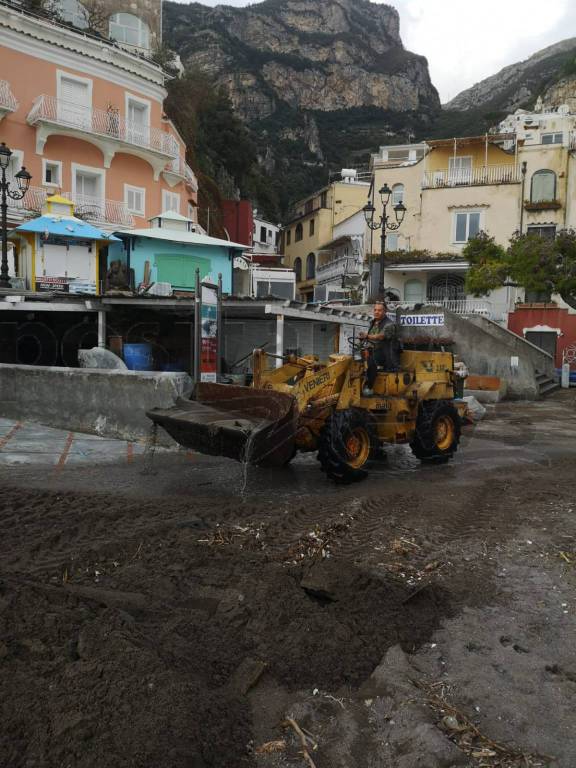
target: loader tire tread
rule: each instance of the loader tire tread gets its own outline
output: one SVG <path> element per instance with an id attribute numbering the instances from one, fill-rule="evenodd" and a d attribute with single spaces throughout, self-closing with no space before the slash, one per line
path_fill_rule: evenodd
<path id="1" fill-rule="evenodd" d="M 369 414 L 359 409 L 350 409 L 343 411 L 333 411 L 327 419 L 320 435 L 317 458 L 321 465 L 321 469 L 334 483 L 346 485 L 365 480 L 369 473 L 363 468 L 353 468 L 347 461 L 347 454 L 345 446 L 346 439 L 352 430 L 358 427 L 364 428 L 370 436 L 371 448 L 371 454 L 376 449 L 377 443 L 375 426 Z"/>
<path id="2" fill-rule="evenodd" d="M 447 463 L 457 452 L 461 434 L 461 421 L 457 410 L 451 400 L 431 400 L 421 402 L 415 433 L 410 445 L 413 454 L 424 463 L 435 464 Z M 435 428 L 437 421 L 442 418 L 447 418 L 452 421 L 454 428 L 453 438 L 449 446 L 439 449 L 435 442 Z"/>

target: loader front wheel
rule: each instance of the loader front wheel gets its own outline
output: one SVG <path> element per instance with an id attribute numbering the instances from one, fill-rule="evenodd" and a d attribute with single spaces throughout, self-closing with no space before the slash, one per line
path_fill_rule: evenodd
<path id="1" fill-rule="evenodd" d="M 459 414 L 451 401 L 443 400 L 426 401 L 421 404 L 414 436 L 410 444 L 411 449 L 415 456 L 423 462 L 432 463 L 444 463 L 450 460 L 458 448 L 461 430 L 461 424 Z"/>
<path id="2" fill-rule="evenodd" d="M 369 414 L 357 409 L 351 409 L 343 411 L 333 411 L 327 419 L 320 436 L 318 453 L 318 457 L 322 471 L 326 473 L 329 478 L 340 484 L 348 484 L 365 479 L 367 472 L 363 469 L 376 445 L 376 430 Z"/>

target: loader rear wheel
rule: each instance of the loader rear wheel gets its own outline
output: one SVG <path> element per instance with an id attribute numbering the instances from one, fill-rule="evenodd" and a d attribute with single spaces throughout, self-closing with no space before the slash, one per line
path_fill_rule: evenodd
<path id="1" fill-rule="evenodd" d="M 329 478 L 340 484 L 348 484 L 359 481 L 368 476 L 364 468 L 376 444 L 376 431 L 371 417 L 363 411 L 356 409 L 351 409 L 344 411 L 335 411 L 330 414 L 320 435 L 318 455 L 322 471 L 326 473 Z"/>
<path id="2" fill-rule="evenodd" d="M 459 414 L 451 401 L 443 400 L 425 401 L 421 405 L 414 436 L 410 444 L 411 449 L 415 456 L 423 462 L 432 463 L 444 463 L 450 460 L 458 449 L 461 431 L 461 424 Z"/>

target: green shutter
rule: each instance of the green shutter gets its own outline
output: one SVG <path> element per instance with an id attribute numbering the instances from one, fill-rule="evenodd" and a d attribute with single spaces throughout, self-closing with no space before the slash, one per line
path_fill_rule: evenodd
<path id="1" fill-rule="evenodd" d="M 157 281 L 169 283 L 175 288 L 187 288 L 194 289 L 195 285 L 195 272 L 198 267 L 200 270 L 200 276 L 203 280 L 211 271 L 211 260 L 207 258 L 193 257 L 186 254 L 163 254 L 155 254 L 154 258 L 157 268 Z"/>

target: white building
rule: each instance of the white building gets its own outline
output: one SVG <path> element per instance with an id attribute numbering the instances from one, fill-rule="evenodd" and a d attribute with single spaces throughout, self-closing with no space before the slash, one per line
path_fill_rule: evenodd
<path id="1" fill-rule="evenodd" d="M 253 248 L 255 253 L 266 254 L 277 254 L 280 238 L 280 226 L 270 222 L 259 216 L 257 210 L 254 210 L 253 219 Z"/>

